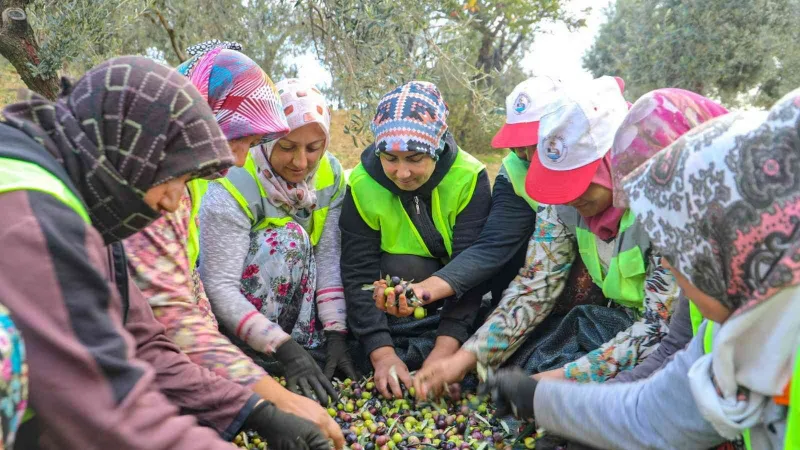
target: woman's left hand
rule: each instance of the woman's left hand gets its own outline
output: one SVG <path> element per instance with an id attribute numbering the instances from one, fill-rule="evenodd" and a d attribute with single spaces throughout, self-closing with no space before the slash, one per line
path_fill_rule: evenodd
<path id="1" fill-rule="evenodd" d="M 327 358 L 324 373 L 328 379 L 332 379 L 336 370 L 340 369 L 347 379 L 357 380 L 356 372 L 351 358 L 347 349 L 345 333 L 333 331 L 325 331 L 327 346 Z"/>

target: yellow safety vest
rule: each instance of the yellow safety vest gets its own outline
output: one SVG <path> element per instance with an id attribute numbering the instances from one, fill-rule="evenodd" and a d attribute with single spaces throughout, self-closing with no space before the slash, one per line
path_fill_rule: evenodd
<path id="1" fill-rule="evenodd" d="M 258 168 L 249 154 L 243 168 L 232 168 L 224 179 L 217 180 L 234 198 L 251 221 L 251 230 L 259 230 L 271 226 L 281 227 L 292 221 L 292 217 L 283 210 L 274 206 L 268 201 L 266 192 L 258 179 Z M 312 245 L 316 246 L 320 240 L 331 204 L 335 199 L 344 194 L 345 186 L 345 179 L 341 165 L 338 161 L 329 151 L 322 160 L 314 178 L 317 199 L 317 203 L 312 215 L 308 231 Z"/>
<path id="2" fill-rule="evenodd" d="M 207 190 L 209 181 L 202 179 L 193 179 L 186 184 L 190 194 L 192 205 L 188 226 L 187 251 L 191 270 L 194 270 L 199 256 L 199 231 L 197 223 L 197 218 L 201 204 L 202 198 Z"/>
<path id="3" fill-rule="evenodd" d="M 594 283 L 602 289 L 605 297 L 614 301 L 622 306 L 639 309 L 643 308 L 646 275 L 645 254 L 650 247 L 650 240 L 642 225 L 635 220 L 635 215 L 628 209 L 620 220 L 620 227 L 611 260 L 606 274 L 604 276 L 597 248 L 596 237 L 590 230 L 584 219 L 574 208 L 566 206 L 556 206 L 560 220 L 576 235 L 579 253 Z"/>
<path id="4" fill-rule="evenodd" d="M 433 257 L 427 246 L 402 205 L 400 198 L 384 187 L 370 176 L 360 163 L 350 174 L 349 181 L 354 202 L 361 217 L 370 228 L 381 232 L 381 250 L 391 254 L 407 254 L 425 257 Z M 442 236 L 448 255 L 452 255 L 453 228 L 458 215 L 469 203 L 472 198 L 479 173 L 486 168 L 482 163 L 460 148 L 454 162 L 448 172 L 431 193 L 432 220 L 436 229 Z"/>
<path id="5" fill-rule="evenodd" d="M 0 194 L 20 190 L 30 190 L 49 194 L 68 206 L 80 216 L 87 224 L 91 224 L 87 209 L 81 200 L 57 177 L 47 170 L 36 164 L 11 158 L 0 158 Z M 36 414 L 29 406 L 22 419 L 22 423 L 27 422 Z"/>
<path id="6" fill-rule="evenodd" d="M 538 208 L 539 204 L 528 195 L 526 190 L 525 185 L 529 164 L 522 160 L 513 151 L 502 160 L 502 166 L 497 176 L 505 176 L 509 179 L 516 194 L 527 202 L 535 212 Z"/>

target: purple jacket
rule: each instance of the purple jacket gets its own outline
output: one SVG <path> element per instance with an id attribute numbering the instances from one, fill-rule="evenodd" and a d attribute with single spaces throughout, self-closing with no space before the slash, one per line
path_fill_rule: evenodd
<path id="1" fill-rule="evenodd" d="M 233 437 L 257 401 L 253 393 L 194 364 L 164 335 L 164 331 L 134 283 L 129 283 L 129 308 L 124 326 L 120 296 L 114 281 L 108 249 L 97 232 L 68 207 L 50 195 L 34 191 L 11 191 L 0 196 L 0 295 L 24 338 L 29 367 L 30 406 L 34 409 L 40 430 L 39 444 L 42 448 L 187 449 L 231 449 L 231 444 L 224 441 Z"/>

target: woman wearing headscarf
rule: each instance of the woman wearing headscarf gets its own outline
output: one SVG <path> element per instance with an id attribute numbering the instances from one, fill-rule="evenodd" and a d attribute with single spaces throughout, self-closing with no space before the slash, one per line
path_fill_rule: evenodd
<path id="1" fill-rule="evenodd" d="M 666 88 L 652 91 L 640 97 L 632 107 L 616 134 L 614 144 L 611 151 L 610 161 L 613 185 L 613 196 L 614 206 L 624 208 L 628 207 L 627 198 L 620 184 L 621 179 L 690 130 L 716 117 L 727 114 L 727 109 L 711 100 L 692 92 L 674 88 Z M 691 339 L 702 321 L 699 312 L 683 293 L 674 307 L 667 335 L 662 339 L 658 348 L 641 363 L 631 370 L 623 371 L 609 381 L 626 382 L 645 378 L 661 367 L 672 354 L 684 348 Z"/>
<path id="2" fill-rule="evenodd" d="M 384 397 L 401 396 L 400 380 L 407 388 L 411 386 L 409 371 L 453 354 L 471 334 L 481 301 L 481 288 L 472 289 L 460 296 L 434 301 L 419 289 L 415 293 L 429 315 L 422 319 L 409 317 L 413 311 L 405 295 L 384 297 L 387 285 L 382 279 L 388 275 L 419 281 L 435 275 L 442 279 L 452 279 L 453 274 L 462 273 L 468 265 L 450 261 L 467 248 L 477 239 L 488 215 L 491 204 L 489 181 L 484 165 L 458 147 L 447 125 L 448 108 L 437 87 L 429 82 L 411 81 L 383 96 L 371 125 L 376 141 L 361 154 L 361 162 L 352 172 L 340 222 L 342 233 L 342 273 L 348 309 L 348 322 L 375 371 L 375 383 Z M 376 286 L 373 292 L 363 290 L 364 284 Z M 366 360 L 361 367 L 369 368 Z"/>
<path id="3" fill-rule="evenodd" d="M 233 162 L 230 150 L 204 99 L 186 78 L 175 71 L 144 57 L 123 57 L 110 60 L 91 70 L 54 103 L 36 95 L 5 108 L 0 151 L 0 206 L 3 211 L 0 240 L 0 295 L 24 338 L 27 350 L 33 418 L 25 423 L 16 443 L 22 448 L 135 448 L 160 449 L 231 448 L 223 439 L 231 439 L 241 428 L 256 429 L 277 448 L 327 448 L 327 442 L 312 423 L 285 413 L 247 389 L 193 364 L 165 335 L 138 288 L 127 282 L 127 271 L 119 241 L 144 228 L 164 211 L 175 211 L 187 181 L 223 170 Z M 179 416 L 179 410 L 196 416 Z"/>
<path id="4" fill-rule="evenodd" d="M 608 385 L 579 385 L 551 380 L 535 381 L 522 374 L 510 372 L 497 375 L 486 386 L 505 406 L 552 432 L 602 448 L 707 448 L 741 436 L 747 449 L 795 449 L 800 445 L 797 378 L 800 372 L 800 189 L 797 175 L 800 171 L 800 90 L 795 90 L 779 101 L 769 112 L 743 112 L 727 114 L 691 131 L 622 179 L 622 187 L 634 212 L 687 295 L 706 319 L 691 343 L 658 372 L 639 382 Z"/>
<path id="5" fill-rule="evenodd" d="M 457 381 L 478 364 L 495 368 L 506 362 L 519 350 L 526 358 L 514 362 L 533 374 L 582 381 L 603 381 L 632 368 L 654 351 L 667 331 L 673 302 L 680 292 L 671 275 L 658 264 L 659 256 L 651 250 L 649 239 L 630 211 L 612 206 L 612 176 L 610 168 L 610 150 L 616 132 L 628 112 L 628 106 L 622 94 L 624 84 L 613 77 L 601 77 L 588 83 L 573 85 L 561 90 L 540 120 L 538 146 L 531 160 L 526 180 L 526 191 L 533 200 L 540 203 L 525 265 L 506 291 L 498 306 L 483 325 L 455 356 L 417 374 L 418 396 L 426 396 L 431 388 L 435 395 L 444 384 Z M 572 300 L 561 297 L 579 258 L 600 294 L 598 301 L 573 307 L 565 316 L 549 318 L 558 303 Z M 532 336 L 532 347 L 524 344 Z"/>
<path id="6" fill-rule="evenodd" d="M 157 319 L 165 326 L 167 334 L 194 362 L 228 379 L 250 388 L 262 397 L 273 402 L 282 409 L 313 421 L 340 447 L 343 443 L 341 432 L 323 408 L 285 389 L 220 332 L 203 285 L 195 269 L 199 251 L 198 215 L 202 198 L 208 186 L 208 179 L 220 177 L 220 173 L 204 179 L 195 179 L 188 183 L 177 210 L 164 215 L 142 231 L 126 239 L 125 244 L 132 279 L 146 296 Z M 192 57 L 177 69 L 188 77 L 208 103 L 234 154 L 236 166 L 242 166 L 251 147 L 266 141 L 274 141 L 289 132 L 278 94 L 270 79 L 257 64 L 241 52 L 240 44 L 213 40 L 191 47 L 187 50 Z"/>
<path id="7" fill-rule="evenodd" d="M 339 268 L 339 231 L 337 226 L 345 185 L 343 171 L 337 159 L 328 151 L 330 114 L 326 100 L 313 85 L 299 79 L 286 79 L 277 84 L 290 134 L 252 149 L 243 167 L 232 169 L 226 178 L 210 185 L 200 212 L 200 230 L 201 261 L 199 272 L 207 289 L 212 307 L 225 333 L 257 362 L 271 369 L 276 360 L 282 366 L 288 385 L 327 404 L 328 396 L 337 398 L 329 379 L 338 367 L 346 377 L 355 377 L 345 346 L 345 308 Z M 311 353 L 325 363 L 325 373 L 320 369 Z"/>

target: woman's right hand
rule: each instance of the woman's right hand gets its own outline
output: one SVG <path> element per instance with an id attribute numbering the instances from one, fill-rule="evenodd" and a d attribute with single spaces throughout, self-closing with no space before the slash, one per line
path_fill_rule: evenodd
<path id="1" fill-rule="evenodd" d="M 403 395 L 400 382 L 408 388 L 412 386 L 411 378 L 407 367 L 397 355 L 392 347 L 382 347 L 373 351 L 370 355 L 371 362 L 374 369 L 374 381 L 378 390 L 384 398 L 402 398 Z M 397 378 L 391 375 L 394 367 Z"/>
<path id="2" fill-rule="evenodd" d="M 473 354 L 465 350 L 461 349 L 451 356 L 446 358 L 441 358 L 426 364 L 415 374 L 414 383 L 416 398 L 423 401 L 427 400 L 429 396 L 435 398 L 441 397 L 446 391 L 446 386 L 455 383 L 460 382 L 469 371 L 476 366 L 477 360 Z"/>

